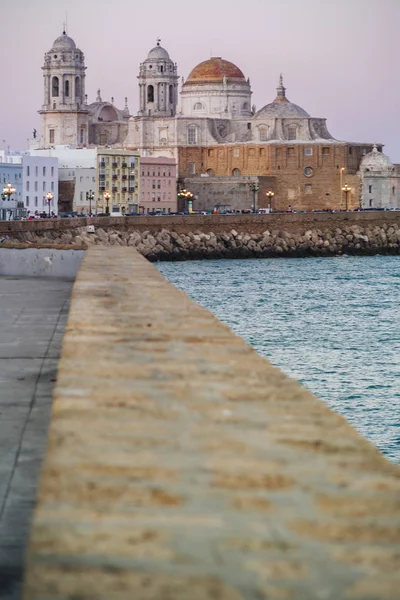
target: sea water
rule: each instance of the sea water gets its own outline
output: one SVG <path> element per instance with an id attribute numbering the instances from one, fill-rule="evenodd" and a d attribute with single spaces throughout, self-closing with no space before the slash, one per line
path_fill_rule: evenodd
<path id="1" fill-rule="evenodd" d="M 400 257 L 375 256 L 371 257 L 343 257 L 333 258 L 220 260 L 159 263 L 160 272 L 193 299 L 212 312 L 272 363 L 297 380 L 342 415 L 392 461 L 400 463 Z"/>

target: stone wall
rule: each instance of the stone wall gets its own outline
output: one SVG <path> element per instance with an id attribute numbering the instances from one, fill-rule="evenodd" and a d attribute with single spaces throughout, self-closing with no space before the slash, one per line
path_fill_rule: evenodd
<path id="1" fill-rule="evenodd" d="M 86 254 L 75 284 L 55 392 L 48 446 L 30 538 L 24 599 L 168 600 L 353 599 L 393 599 L 399 594 L 398 547 L 400 540 L 399 471 L 327 406 L 271 365 L 207 311 L 179 291 L 133 249 L 95 247 Z"/>
<path id="2" fill-rule="evenodd" d="M 48 229 L 18 230 L 13 232 L 12 239 L 5 242 L 9 245 L 17 245 L 21 242 L 30 245 L 71 245 L 78 248 L 86 248 L 93 245 L 122 246 L 132 246 L 151 261 L 196 259 L 330 256 L 344 253 L 365 255 L 376 254 L 400 254 L 400 214 L 386 212 L 384 217 L 376 216 L 382 213 L 363 213 L 367 218 L 358 218 L 357 212 L 335 215 L 318 214 L 314 215 L 253 215 L 189 217 L 153 218 L 134 219 L 134 224 L 129 219 L 97 219 L 94 232 L 90 234 L 80 220 L 72 220 L 73 228 Z"/>

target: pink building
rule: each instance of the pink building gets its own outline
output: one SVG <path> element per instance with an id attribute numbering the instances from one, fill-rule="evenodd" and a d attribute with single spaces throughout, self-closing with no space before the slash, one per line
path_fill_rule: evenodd
<path id="1" fill-rule="evenodd" d="M 156 212 L 163 214 L 167 214 L 171 212 L 177 212 L 177 197 L 176 176 L 177 170 L 175 160 L 171 158 L 159 157 L 140 157 L 140 212 L 146 214 Z"/>

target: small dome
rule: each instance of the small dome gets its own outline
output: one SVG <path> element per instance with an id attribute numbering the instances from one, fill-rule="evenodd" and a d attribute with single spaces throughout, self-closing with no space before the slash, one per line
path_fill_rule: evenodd
<path id="1" fill-rule="evenodd" d="M 63 34 L 56 39 L 53 44 L 52 50 L 67 51 L 73 51 L 76 49 L 76 45 L 73 39 L 68 36 L 64 30 Z"/>
<path id="2" fill-rule="evenodd" d="M 154 60 L 162 59 L 165 60 L 170 60 L 170 58 L 168 52 L 161 46 L 160 46 L 158 42 L 155 47 L 151 49 L 148 55 L 147 59 Z"/>
<path id="3" fill-rule="evenodd" d="M 246 80 L 242 71 L 233 63 L 223 59 L 220 57 L 212 57 L 210 59 L 200 63 L 191 71 L 184 85 L 197 84 L 219 83 L 223 82 L 224 77 L 231 82 L 245 82 Z"/>
<path id="4" fill-rule="evenodd" d="M 373 145 L 373 150 L 364 156 L 361 162 L 361 169 L 365 171 L 365 170 L 374 171 L 393 171 L 394 167 L 388 156 L 378 151 L 376 144 Z"/>
<path id="5" fill-rule="evenodd" d="M 279 84 L 277 88 L 277 96 L 273 102 L 265 106 L 256 113 L 255 117 L 280 118 L 309 118 L 310 116 L 306 111 L 299 106 L 289 101 L 286 97 L 286 89 L 283 85 L 283 78 L 281 73 L 279 80 Z"/>

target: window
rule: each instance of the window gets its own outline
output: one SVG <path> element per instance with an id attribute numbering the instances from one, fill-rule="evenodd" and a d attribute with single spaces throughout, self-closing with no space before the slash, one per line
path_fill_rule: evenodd
<path id="1" fill-rule="evenodd" d="M 239 169 L 238 168 L 234 168 L 232 172 L 232 176 L 236 177 L 240 177 L 241 175 L 241 173 Z"/>
<path id="2" fill-rule="evenodd" d="M 196 144 L 197 142 L 197 129 L 194 127 L 189 127 L 188 130 L 188 144 Z"/>
<path id="3" fill-rule="evenodd" d="M 27 176 L 30 176 L 30 166 L 27 166 Z"/>
<path id="4" fill-rule="evenodd" d="M 161 183 L 159 179 L 157 182 L 157 189 L 161 189 Z"/>
<path id="5" fill-rule="evenodd" d="M 188 164 L 188 167 L 189 175 L 195 175 L 196 170 L 195 167 L 195 163 L 192 162 Z"/>
<path id="6" fill-rule="evenodd" d="M 208 155 L 208 157 L 213 157 L 214 155 L 214 151 L 212 149 L 208 149 L 207 153 Z"/>
<path id="7" fill-rule="evenodd" d="M 362 154 L 363 156 L 366 155 L 367 151 L 367 149 L 365 148 L 362 149 Z"/>
<path id="8" fill-rule="evenodd" d="M 26 190 L 29 191 L 29 187 L 30 183 L 28 180 L 26 183 Z"/>
<path id="9" fill-rule="evenodd" d="M 157 201 L 160 202 L 161 201 L 161 197 L 158 193 L 157 195 Z"/>
<path id="10" fill-rule="evenodd" d="M 38 175 L 38 166 L 36 166 L 35 169 L 35 174 L 37 178 Z"/>
<path id="11" fill-rule="evenodd" d="M 330 148 L 328 147 L 323 147 L 322 150 L 322 154 L 323 156 L 327 156 L 330 155 Z"/>
<path id="12" fill-rule="evenodd" d="M 349 147 L 348 150 L 348 154 L 351 155 L 352 153 L 352 147 Z"/>
<path id="13" fill-rule="evenodd" d="M 46 183 L 47 182 L 43 181 L 43 191 L 47 190 L 46 189 Z"/>
<path id="14" fill-rule="evenodd" d="M 46 168 L 47 167 L 43 166 L 43 177 L 47 176 L 46 175 Z"/>
<path id="15" fill-rule="evenodd" d="M 213 177 L 214 175 L 214 170 L 210 168 L 211 169 L 207 169 L 206 174 L 209 176 Z"/>
<path id="16" fill-rule="evenodd" d="M 42 204 L 44 206 L 46 206 L 46 199 L 47 198 L 43 197 Z"/>
<path id="17" fill-rule="evenodd" d="M 80 200 L 82 203 L 83 199 L 83 191 L 80 191 Z"/>
<path id="18" fill-rule="evenodd" d="M 58 97 L 59 95 L 59 81 L 58 77 L 53 77 L 52 80 L 52 97 Z"/>
<path id="19" fill-rule="evenodd" d="M 392 186 L 392 194 L 394 197 L 395 193 L 395 186 Z"/>
<path id="20" fill-rule="evenodd" d="M 156 184 L 155 180 L 152 180 L 152 188 L 155 189 L 156 188 Z"/>
<path id="21" fill-rule="evenodd" d="M 313 152 L 313 149 L 311 148 L 304 148 L 304 156 L 312 156 Z"/>
<path id="22" fill-rule="evenodd" d="M 310 167 L 306 167 L 304 170 L 304 175 L 307 177 L 311 177 L 313 174 L 313 169 Z"/>
<path id="23" fill-rule="evenodd" d="M 80 132 L 80 144 L 83 144 L 84 142 L 84 129 L 81 129 Z"/>
<path id="24" fill-rule="evenodd" d="M 305 187 L 305 193 L 307 194 L 312 193 L 312 185 L 310 184 L 306 184 Z"/>
<path id="25" fill-rule="evenodd" d="M 251 130 L 251 123 L 247 123 L 247 129 L 250 130 Z"/>
<path id="26" fill-rule="evenodd" d="M 70 84 L 68 80 L 66 80 L 64 84 L 64 93 L 66 97 L 69 97 L 69 94 Z"/>
<path id="27" fill-rule="evenodd" d="M 26 196 L 26 206 L 29 206 L 29 196 Z"/>
<path id="28" fill-rule="evenodd" d="M 145 174 L 145 172 L 143 168 L 142 170 L 142 176 L 146 175 Z"/>
<path id="29" fill-rule="evenodd" d="M 372 207 L 373 200 L 372 197 L 369 201 L 369 207 Z"/>
<path id="30" fill-rule="evenodd" d="M 196 102 L 194 105 L 194 110 L 196 111 L 200 111 L 204 110 L 204 105 L 200 102 Z"/>
<path id="31" fill-rule="evenodd" d="M 239 149 L 237 148 L 236 147 L 233 151 L 233 156 L 235 157 L 239 157 Z"/>
<path id="32" fill-rule="evenodd" d="M 291 140 L 296 140 L 297 136 L 297 130 L 296 126 L 289 126 L 288 129 L 288 139 Z"/>
<path id="33" fill-rule="evenodd" d="M 267 127 L 264 126 L 259 128 L 259 140 L 262 141 L 267 141 L 268 139 L 268 127 Z"/>
<path id="34" fill-rule="evenodd" d="M 76 98 L 79 98 L 81 93 L 80 88 L 80 79 L 81 78 L 77 77 L 75 79 L 75 94 Z"/>
<path id="35" fill-rule="evenodd" d="M 51 184 L 51 190 L 53 193 L 54 189 L 54 181 L 52 181 Z"/>
<path id="36" fill-rule="evenodd" d="M 36 208 L 38 205 L 38 198 L 39 197 L 35 196 L 35 199 L 34 202 Z"/>
<path id="37" fill-rule="evenodd" d="M 174 104 L 174 92 L 173 85 L 170 85 L 169 88 L 169 102 L 170 104 Z"/>
<path id="38" fill-rule="evenodd" d="M 372 185 L 369 185 L 369 193 L 372 193 Z"/>
<path id="39" fill-rule="evenodd" d="M 154 101 L 154 89 L 153 85 L 149 85 L 147 89 L 147 100 L 149 103 L 153 103 Z"/>
<path id="40" fill-rule="evenodd" d="M 155 202 L 155 194 L 153 191 L 152 196 L 152 201 Z"/>
<path id="41" fill-rule="evenodd" d="M 289 148 L 288 147 L 287 152 L 288 157 L 291 157 L 295 156 L 295 149 L 293 148 Z"/>
<path id="42" fill-rule="evenodd" d="M 38 183 L 39 182 L 35 181 L 34 186 L 34 190 L 37 191 L 38 191 Z"/>

